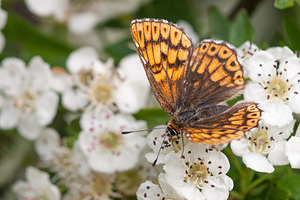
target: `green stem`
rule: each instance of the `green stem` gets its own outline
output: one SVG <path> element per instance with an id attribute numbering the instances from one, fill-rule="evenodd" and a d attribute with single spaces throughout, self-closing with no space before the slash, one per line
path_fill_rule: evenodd
<path id="1" fill-rule="evenodd" d="M 236 157 L 231 151 L 228 147 L 224 149 L 226 150 L 225 151 L 228 155 L 233 163 L 237 169 L 240 175 L 240 176 L 244 177 L 245 175 L 245 173 L 240 164 L 236 158 Z"/>
<path id="2" fill-rule="evenodd" d="M 265 174 L 263 175 L 259 178 L 257 179 L 252 183 L 248 186 L 247 191 L 249 191 L 264 181 L 269 177 L 269 174 Z"/>
<path id="3" fill-rule="evenodd" d="M 234 198 L 242 200 L 240 199 L 244 199 L 243 195 L 242 195 L 239 193 L 235 191 L 230 191 L 230 196 Z"/>

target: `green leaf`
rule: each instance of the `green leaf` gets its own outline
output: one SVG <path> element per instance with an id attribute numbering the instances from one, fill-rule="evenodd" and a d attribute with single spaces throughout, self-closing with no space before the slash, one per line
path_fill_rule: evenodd
<path id="1" fill-rule="evenodd" d="M 273 185 L 268 189 L 268 190 L 266 194 L 266 199 L 271 199 L 269 200 L 273 199 L 284 200 L 289 199 L 291 198 L 291 194 L 290 191 L 286 190 L 285 188 L 277 187 Z"/>
<path id="2" fill-rule="evenodd" d="M 229 40 L 229 34 L 230 24 L 227 18 L 215 7 L 211 7 L 209 11 L 210 26 L 212 37 L 212 38 L 217 39 L 219 39 L 227 41 Z"/>
<path id="3" fill-rule="evenodd" d="M 170 119 L 170 117 L 163 109 L 159 108 L 146 108 L 148 109 L 143 109 L 139 111 L 139 112 L 134 115 L 136 119 L 143 120 L 145 120 L 147 123 L 148 124 L 148 128 L 152 128 L 158 125 L 165 125 Z"/>
<path id="4" fill-rule="evenodd" d="M 284 190 L 288 191 L 293 199 L 300 199 L 300 189 L 299 191 L 300 185 L 300 174 L 298 173 L 293 172 L 288 176 L 281 179 L 282 180 L 277 181 L 277 186 L 283 190 Z"/>
<path id="5" fill-rule="evenodd" d="M 232 106 L 239 101 L 243 100 L 244 99 L 243 95 L 240 95 L 238 96 L 233 99 L 227 101 L 226 103 L 230 106 Z"/>
<path id="6" fill-rule="evenodd" d="M 293 0 L 275 0 L 274 5 L 275 7 L 279 9 L 283 9 L 288 8 L 293 6 L 294 4 Z"/>
<path id="7" fill-rule="evenodd" d="M 289 44 L 289 45 L 292 49 L 293 50 L 300 50 L 300 28 L 297 23 L 293 18 L 289 16 L 285 16 L 284 19 L 284 28 L 285 34 L 287 37 Z"/>
<path id="8" fill-rule="evenodd" d="M 246 11 L 241 11 L 234 19 L 230 28 L 229 37 L 229 42 L 237 47 L 244 43 L 244 42 L 248 40 L 248 41 L 253 42 L 254 38 L 254 31 L 247 14 Z"/>

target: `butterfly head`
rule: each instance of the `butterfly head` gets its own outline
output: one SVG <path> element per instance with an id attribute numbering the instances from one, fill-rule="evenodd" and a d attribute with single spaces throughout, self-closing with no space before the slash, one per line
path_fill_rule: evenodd
<path id="1" fill-rule="evenodd" d="M 177 136 L 179 134 L 178 131 L 178 127 L 174 124 L 172 120 L 168 122 L 168 125 L 166 131 L 167 135 L 172 136 L 170 137 Z"/>

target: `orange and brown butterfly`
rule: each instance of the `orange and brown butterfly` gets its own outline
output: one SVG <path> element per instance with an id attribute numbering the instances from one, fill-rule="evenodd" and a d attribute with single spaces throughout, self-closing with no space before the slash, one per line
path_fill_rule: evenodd
<path id="1" fill-rule="evenodd" d="M 151 86 L 156 97 L 161 106 L 171 117 L 171 119 L 166 130 L 167 134 L 174 135 L 185 134 L 187 138 L 193 142 L 203 143 L 213 145 L 227 143 L 234 139 L 238 139 L 244 136 L 245 132 L 257 126 L 261 115 L 261 111 L 258 107 L 256 103 L 249 102 L 245 102 L 237 104 L 232 107 L 218 104 L 234 96 L 244 87 L 243 72 L 241 64 L 238 60 L 236 50 L 230 45 L 224 41 L 208 40 L 204 40 L 194 48 L 192 42 L 184 31 L 176 25 L 165 20 L 149 19 L 133 20 L 130 28 L 134 44 L 143 65 Z"/>

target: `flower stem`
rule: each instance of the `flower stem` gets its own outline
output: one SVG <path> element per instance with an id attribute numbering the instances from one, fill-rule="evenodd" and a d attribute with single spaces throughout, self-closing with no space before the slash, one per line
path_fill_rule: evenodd
<path id="1" fill-rule="evenodd" d="M 264 181 L 269 177 L 269 174 L 265 174 L 263 175 L 257 179 L 252 183 L 248 186 L 247 191 L 249 191 Z"/>
<path id="2" fill-rule="evenodd" d="M 236 157 L 228 147 L 226 149 L 225 147 L 225 152 L 227 153 L 233 163 L 237 169 L 240 175 L 240 176 L 244 177 L 245 175 L 245 173 L 240 164 L 236 158 Z"/>

